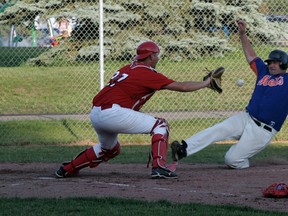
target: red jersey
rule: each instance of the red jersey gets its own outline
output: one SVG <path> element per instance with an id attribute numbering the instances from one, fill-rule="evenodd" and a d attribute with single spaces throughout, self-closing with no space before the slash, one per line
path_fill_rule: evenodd
<path id="1" fill-rule="evenodd" d="M 162 74 L 158 73 L 155 69 L 149 66 L 139 62 L 135 62 L 130 65 L 126 65 L 114 74 L 106 86 L 94 97 L 93 102 L 93 106 L 99 106 L 117 104 L 125 108 L 129 108 L 138 111 L 153 95 L 156 91 L 162 89 L 162 87 L 174 82 L 174 80 L 168 78 Z"/>

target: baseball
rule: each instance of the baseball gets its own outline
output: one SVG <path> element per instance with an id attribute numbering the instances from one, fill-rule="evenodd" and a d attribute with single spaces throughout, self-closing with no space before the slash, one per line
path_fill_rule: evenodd
<path id="1" fill-rule="evenodd" d="M 236 82 L 237 86 L 242 87 L 244 85 L 245 81 L 242 79 L 238 79 Z"/>

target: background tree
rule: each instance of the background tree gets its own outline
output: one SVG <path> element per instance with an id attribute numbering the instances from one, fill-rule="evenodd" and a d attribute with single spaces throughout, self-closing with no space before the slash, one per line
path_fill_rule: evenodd
<path id="1" fill-rule="evenodd" d="M 128 60 L 133 56 L 135 47 L 142 41 L 149 39 L 157 41 L 161 46 L 163 53 L 163 57 L 168 57 L 176 60 L 196 58 L 207 55 L 221 56 L 233 50 L 234 44 L 234 35 L 236 31 L 235 20 L 241 18 L 246 20 L 249 26 L 249 35 L 260 43 L 266 43 L 282 37 L 288 33 L 287 23 L 269 22 L 265 17 L 265 13 L 269 13 L 272 1 L 256 0 L 196 0 L 170 1 L 164 6 L 153 0 L 105 0 L 104 5 L 105 58 L 115 60 Z M 18 1 L 0 14 L 1 25 L 16 25 L 20 34 L 27 38 L 31 38 L 31 27 L 36 16 L 40 16 L 42 21 L 61 16 L 77 18 L 77 23 L 70 38 L 57 46 L 29 62 L 35 64 L 51 64 L 55 59 L 69 61 L 83 60 L 88 61 L 97 60 L 99 49 L 98 44 L 99 12 L 98 1 L 41 0 L 37 1 L 24 0 Z M 287 5 L 284 0 L 273 2 L 275 12 L 275 5 L 283 13 L 287 12 Z"/>

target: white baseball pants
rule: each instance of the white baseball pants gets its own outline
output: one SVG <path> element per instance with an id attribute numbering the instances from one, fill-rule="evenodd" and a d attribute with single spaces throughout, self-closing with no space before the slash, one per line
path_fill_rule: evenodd
<path id="1" fill-rule="evenodd" d="M 205 129 L 185 140 L 184 141 L 188 144 L 187 151 L 187 156 L 191 155 L 218 141 L 231 140 L 238 140 L 238 142 L 230 147 L 225 156 L 225 162 L 229 167 L 239 169 L 246 168 L 250 166 L 249 162 L 249 158 L 255 155 L 264 149 L 271 141 L 277 132 L 273 127 L 271 132 L 270 132 L 262 127 L 257 125 L 253 120 L 248 113 L 243 111 L 235 115 L 230 117 L 222 122 L 215 125 L 209 128 Z"/>

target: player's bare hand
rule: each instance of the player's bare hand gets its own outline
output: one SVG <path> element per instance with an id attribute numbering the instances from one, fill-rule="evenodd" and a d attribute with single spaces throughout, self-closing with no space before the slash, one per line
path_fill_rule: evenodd
<path id="1" fill-rule="evenodd" d="M 238 21 L 237 19 L 238 30 L 240 34 L 245 34 L 246 32 L 246 22 L 243 20 L 239 19 Z"/>

